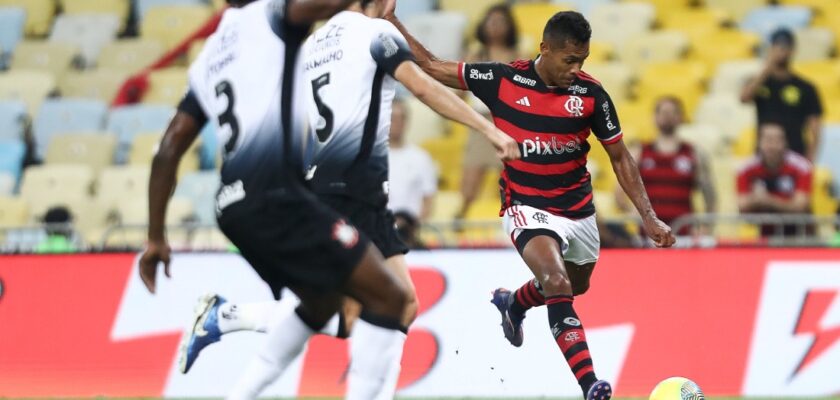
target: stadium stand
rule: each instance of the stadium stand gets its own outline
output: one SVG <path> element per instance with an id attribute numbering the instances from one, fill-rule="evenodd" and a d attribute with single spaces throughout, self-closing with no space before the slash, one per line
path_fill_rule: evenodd
<path id="1" fill-rule="evenodd" d="M 27 36 L 38 37 L 44 37 L 49 31 L 52 25 L 53 18 L 56 11 L 56 2 L 53 0 L 0 0 L 0 7 L 8 6 L 24 8 L 26 15 L 25 31 Z"/>
<path id="2" fill-rule="evenodd" d="M 123 163 L 127 160 L 131 144 L 137 134 L 152 132 L 163 132 L 167 126 L 171 117 L 175 111 L 173 107 L 160 105 L 130 105 L 112 109 L 108 117 L 106 125 L 106 130 L 116 134 L 118 146 L 115 160 L 119 163 Z"/>
<path id="3" fill-rule="evenodd" d="M 111 14 L 75 14 L 71 15 L 61 15 L 56 18 L 54 26 L 49 37 L 49 41 L 55 43 L 64 43 L 73 45 L 79 49 L 80 61 L 81 66 L 89 66 L 94 65 L 103 46 L 115 40 L 120 29 L 120 20 L 118 16 Z"/>
<path id="4" fill-rule="evenodd" d="M 459 59 L 462 52 L 463 40 L 453 40 L 453 37 L 463 38 L 466 27 L 467 21 L 462 14 L 451 12 L 439 12 L 427 14 L 416 15 L 405 21 L 405 25 L 411 30 L 418 40 L 422 42 L 440 58 L 453 60 Z"/>
<path id="5" fill-rule="evenodd" d="M 80 52 L 77 45 L 66 43 L 57 43 L 45 41 L 23 41 L 18 46 L 12 57 L 11 66 L 11 70 L 34 70 L 46 72 L 58 77 L 72 68 L 76 65 Z"/>
<path id="6" fill-rule="evenodd" d="M 43 102 L 33 124 L 33 130 L 36 147 L 36 154 L 37 158 L 43 158 L 51 141 L 60 134 L 97 131 L 102 129 L 108 110 L 106 104 L 95 100 L 69 99 L 51 99 Z"/>
<path id="7" fill-rule="evenodd" d="M 174 197 L 186 199 L 192 203 L 194 212 L 198 222 L 205 224 L 215 224 L 216 218 L 216 214 L 215 197 L 221 182 L 219 174 L 214 171 L 202 171 L 187 174 L 179 180 Z"/>
<path id="8" fill-rule="evenodd" d="M 93 14 L 100 15 L 112 15 L 117 18 L 119 25 L 119 30 L 122 31 L 125 27 L 129 14 L 131 0 L 60 0 L 62 12 L 67 15 L 89 15 Z"/>
<path id="9" fill-rule="evenodd" d="M 65 74 L 59 83 L 59 92 L 65 97 L 95 100 L 108 104 L 112 102 L 123 84 L 128 77 L 128 73 L 124 71 L 113 69 L 96 69 L 92 70 L 76 71 Z"/>
<path id="10" fill-rule="evenodd" d="M 49 165 L 84 165 L 90 167 L 97 176 L 100 171 L 112 164 L 116 147 L 116 137 L 105 132 L 83 133 L 64 134 L 51 138 L 44 162 Z"/>
<path id="11" fill-rule="evenodd" d="M 9 194 L 15 187 L 21 173 L 23 160 L 25 155 L 25 145 L 21 140 L 13 139 L 0 139 L 0 172 L 4 177 L 0 185 L 0 194 Z"/>
<path id="12" fill-rule="evenodd" d="M 23 37 L 26 14 L 24 9 L 19 7 L 0 7 L 0 68 L 4 68 L 9 57 L 15 51 L 17 44 L 21 41 Z"/>
<path id="13" fill-rule="evenodd" d="M 24 132 L 28 123 L 28 118 L 26 104 L 19 101 L 0 101 L 0 140 L 23 140 Z"/>
<path id="14" fill-rule="evenodd" d="M 140 29 L 142 37 L 159 41 L 167 49 L 174 47 L 203 25 L 211 16 L 211 11 L 207 6 L 193 5 L 167 5 L 150 8 L 143 18 Z"/>
<path id="15" fill-rule="evenodd" d="M 124 39 L 111 43 L 104 47 L 98 58 L 97 63 L 98 68 L 104 68 L 122 71 L 132 74 L 141 71 L 149 65 L 155 60 L 162 56 L 165 50 L 162 44 L 156 40 L 152 39 Z"/>
<path id="16" fill-rule="evenodd" d="M 27 111 L 30 117 L 36 115 L 41 103 L 51 94 L 56 90 L 56 80 L 52 74 L 43 71 L 21 70 L 0 72 L 0 101 L 5 100 L 15 100 L 23 102 L 26 106 Z"/>

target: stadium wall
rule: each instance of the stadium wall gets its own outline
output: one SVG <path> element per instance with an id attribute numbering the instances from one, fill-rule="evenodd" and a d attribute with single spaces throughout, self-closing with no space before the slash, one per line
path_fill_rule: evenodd
<path id="1" fill-rule="evenodd" d="M 723 249 L 658 251 L 644 250 L 604 251 L 589 292 L 575 301 L 583 320 L 599 375 L 614 382 L 620 396 L 644 396 L 662 379 L 676 375 L 691 377 L 710 395 L 767 395 L 812 396 L 840 394 L 840 254 L 836 250 Z M 190 321 L 196 298 L 210 290 L 240 302 L 272 299 L 267 289 L 239 256 L 228 254 L 179 254 L 174 257 L 171 280 L 161 279 L 156 297 L 147 293 L 133 268 L 134 254 L 103 254 L 58 256 L 0 256 L 0 397 L 54 397 L 123 396 L 222 397 L 265 338 L 259 333 L 234 333 L 206 350 L 188 376 L 177 373 L 177 349 L 183 327 Z M 512 348 L 502 336 L 498 313 L 488 301 L 488 293 L 497 286 L 517 287 L 530 276 L 514 250 L 411 252 L 409 259 L 422 306 L 421 313 L 408 338 L 400 386 L 401 396 L 463 396 L 516 398 L 545 396 L 578 397 L 579 391 L 549 333 L 543 308 L 531 312 L 525 322 L 526 340 L 523 348 Z M 346 343 L 318 336 L 304 354 L 268 393 L 272 396 L 329 396 L 342 394 L 347 361 Z"/>

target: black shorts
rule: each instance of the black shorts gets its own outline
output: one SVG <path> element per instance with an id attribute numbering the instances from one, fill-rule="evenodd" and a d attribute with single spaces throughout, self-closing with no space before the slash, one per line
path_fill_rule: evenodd
<path id="1" fill-rule="evenodd" d="M 223 233 L 229 238 L 264 281 L 268 283 L 275 297 L 279 299 L 281 289 L 288 286 L 301 287 L 324 291 L 335 291 L 342 287 L 367 250 L 370 242 L 364 233 L 358 231 L 343 217 L 317 200 L 315 196 L 301 188 L 294 187 L 279 193 L 250 196 L 225 208 L 218 218 L 219 225 Z"/>
<path id="2" fill-rule="evenodd" d="M 378 249 L 386 259 L 396 255 L 406 254 L 409 250 L 407 245 L 402 241 L 396 229 L 394 215 L 384 206 L 380 207 L 345 196 L 321 194 L 318 198 L 339 213 L 347 217 L 351 223 L 367 236 Z"/>

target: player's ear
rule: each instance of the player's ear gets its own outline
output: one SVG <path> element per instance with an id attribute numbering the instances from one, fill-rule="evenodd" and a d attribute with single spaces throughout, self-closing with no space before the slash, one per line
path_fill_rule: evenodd
<path id="1" fill-rule="evenodd" d="M 549 45 L 546 41 L 542 41 L 540 44 L 540 53 L 543 57 L 547 57 L 550 50 L 550 46 Z"/>

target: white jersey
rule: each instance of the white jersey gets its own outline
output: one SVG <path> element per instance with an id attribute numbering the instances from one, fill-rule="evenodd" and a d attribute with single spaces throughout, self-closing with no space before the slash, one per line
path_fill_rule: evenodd
<path id="1" fill-rule="evenodd" d="M 373 19 L 357 12 L 344 11 L 336 15 L 307 39 L 302 51 L 306 80 L 309 84 L 309 118 L 311 122 L 308 155 L 312 190 L 322 194 L 343 194 L 384 206 L 387 199 L 388 155 L 388 139 L 391 117 L 391 106 L 395 93 L 396 82 L 392 76 L 401 63 L 413 59 L 405 39 L 391 23 L 381 19 Z"/>
<path id="2" fill-rule="evenodd" d="M 189 70 L 189 84 L 191 93 L 198 101 L 207 118 L 216 124 L 216 131 L 225 156 L 222 171 L 222 181 L 225 186 L 233 185 L 236 190 L 233 196 L 270 189 L 280 186 L 288 176 L 302 175 L 302 145 L 305 134 L 305 105 L 300 105 L 301 101 L 291 101 L 302 93 L 295 82 L 301 82 L 302 66 L 297 54 L 309 27 L 289 27 L 284 20 L 285 0 L 258 0 L 242 8 L 229 8 L 224 14 L 216 32 L 209 37 L 202 51 Z"/>

